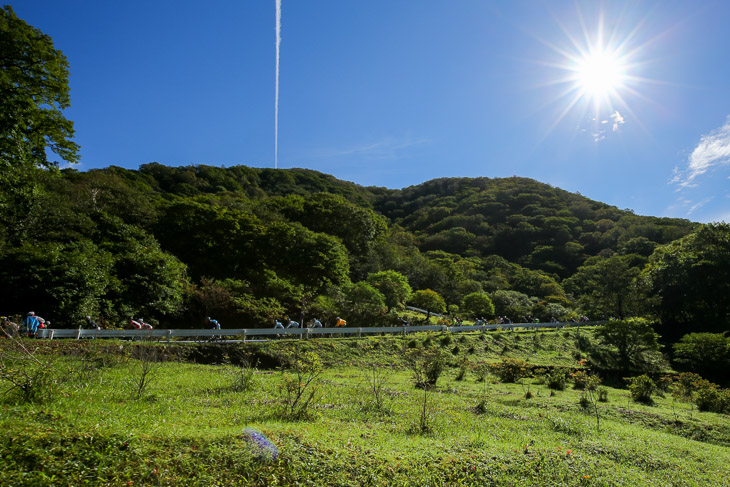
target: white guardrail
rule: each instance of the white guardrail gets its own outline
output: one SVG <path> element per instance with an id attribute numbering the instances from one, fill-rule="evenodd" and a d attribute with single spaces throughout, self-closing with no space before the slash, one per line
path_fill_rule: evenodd
<path id="1" fill-rule="evenodd" d="M 603 322 L 561 322 L 557 323 L 533 323 L 495 324 L 464 326 L 440 326 L 436 325 L 416 326 L 373 327 L 350 328 L 346 327 L 330 328 L 312 328 L 268 329 L 264 328 L 246 329 L 166 329 L 144 330 L 109 330 L 77 329 L 41 329 L 37 331 L 36 337 L 49 339 L 60 338 L 72 338 L 76 339 L 87 338 L 150 338 L 165 339 L 169 342 L 174 337 L 186 337 L 200 340 L 220 338 L 222 342 L 228 337 L 240 337 L 244 341 L 249 337 L 285 336 L 284 335 L 298 336 L 305 339 L 322 335 L 355 335 L 359 337 L 365 334 L 375 334 L 380 333 L 405 335 L 409 333 L 425 331 L 437 331 L 453 333 L 486 331 L 493 330 L 512 331 L 516 329 L 544 329 L 583 326 L 594 326 Z"/>

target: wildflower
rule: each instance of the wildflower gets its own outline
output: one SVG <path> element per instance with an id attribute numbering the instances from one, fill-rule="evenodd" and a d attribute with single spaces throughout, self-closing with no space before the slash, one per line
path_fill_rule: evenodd
<path id="1" fill-rule="evenodd" d="M 588 479 L 592 476 L 588 475 L 584 475 L 583 477 L 584 479 Z"/>
<path id="2" fill-rule="evenodd" d="M 569 449 L 567 450 L 566 451 L 566 455 L 570 455 L 572 452 L 573 451 Z"/>
<path id="3" fill-rule="evenodd" d="M 247 428 L 243 430 L 242 436 L 256 457 L 262 460 L 275 460 L 278 456 L 278 448 L 262 433 L 254 429 Z"/>

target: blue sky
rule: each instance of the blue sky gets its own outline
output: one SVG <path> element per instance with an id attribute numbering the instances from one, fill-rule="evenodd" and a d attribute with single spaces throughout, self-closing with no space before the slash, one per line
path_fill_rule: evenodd
<path id="1" fill-rule="evenodd" d="M 697 221 L 730 221 L 730 37 L 730 1 L 598 1 L 374 0 L 282 0 L 280 67 L 278 166 L 312 168 L 358 184 L 402 188 L 440 177 L 528 177 L 645 215 L 681 217 Z M 80 170 L 113 165 L 134 168 L 151 160 L 170 165 L 205 164 L 274 167 L 275 0 L 162 1 L 20 0 L 10 3 L 19 16 L 51 36 L 70 61 L 72 106 L 65 113 L 75 124 L 77 142 L 82 146 Z M 601 58 L 597 85 L 589 84 L 585 69 Z"/>

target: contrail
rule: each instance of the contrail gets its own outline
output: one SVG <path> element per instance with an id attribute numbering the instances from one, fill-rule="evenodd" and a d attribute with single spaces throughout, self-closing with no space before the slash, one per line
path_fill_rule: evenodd
<path id="1" fill-rule="evenodd" d="M 279 90 L 279 63 L 280 55 L 281 33 L 281 0 L 276 0 L 276 64 L 275 87 L 275 169 L 278 168 L 278 124 Z"/>

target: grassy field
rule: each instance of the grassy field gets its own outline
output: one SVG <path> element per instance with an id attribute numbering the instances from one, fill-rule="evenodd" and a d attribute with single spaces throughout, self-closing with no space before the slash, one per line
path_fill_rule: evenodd
<path id="1" fill-rule="evenodd" d="M 576 366 L 581 354 L 578 344 L 590 331 L 532 332 L 339 339 L 291 340 L 236 346 L 135 345 L 128 342 L 32 342 L 42 363 L 53 362 L 38 384 L 56 383 L 52 397 L 41 394 L 32 403 L 7 394 L 0 408 L 1 485 L 354 485 L 678 485 L 726 486 L 730 477 L 730 417 L 697 411 L 689 405 L 658 396 L 653 406 L 633 403 L 627 390 L 607 386 L 608 402 L 594 402 L 587 410 L 580 405 L 581 390 L 553 391 L 536 379 L 500 384 L 492 374 L 479 382 L 479 364 L 510 356 L 543 366 Z M 447 364 L 435 387 L 427 390 L 417 388 L 403 357 L 424 347 L 443 352 Z M 264 434 L 278 451 L 276 455 L 242 434 L 245 428 Z M 304 401 L 311 390 L 316 393 L 307 407 L 299 410 L 291 402 L 301 390 Z M 296 367 L 296 357 L 302 365 L 313 351 L 322 359 L 321 375 L 316 376 L 317 363 Z M 235 365 L 245 358 L 263 358 L 267 369 Z M 275 358 L 286 354 L 293 368 L 273 368 Z M 10 344 L 2 342 L 6 359 Z M 30 371 L 38 365 L 22 364 Z"/>

